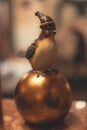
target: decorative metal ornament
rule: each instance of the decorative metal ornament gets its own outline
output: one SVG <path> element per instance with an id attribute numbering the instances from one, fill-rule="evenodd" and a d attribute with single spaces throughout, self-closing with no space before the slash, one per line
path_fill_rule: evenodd
<path id="1" fill-rule="evenodd" d="M 17 106 L 18 110 L 20 114 L 23 118 L 26 121 L 31 124 L 38 125 L 40 125 L 52 123 L 55 121 L 59 120 L 65 116 L 68 112 L 70 108 L 72 101 L 72 95 L 69 83 L 68 82 L 64 76 L 60 73 L 59 73 L 52 71 L 47 72 L 35 71 L 31 71 L 27 73 L 20 79 L 20 80 L 16 88 L 15 95 L 15 99 Z"/>
<path id="2" fill-rule="evenodd" d="M 54 37 L 56 33 L 56 28 L 54 22 L 51 17 L 47 16 L 42 13 L 38 12 L 36 12 L 35 15 L 39 17 L 41 22 L 41 26 L 42 31 L 38 39 L 36 39 L 28 49 L 26 53 L 26 58 L 28 59 L 32 66 L 33 70 L 25 74 L 20 80 L 17 85 L 15 92 L 15 99 L 18 110 L 20 114 L 26 122 L 27 122 L 34 125 L 43 125 L 52 123 L 64 117 L 68 112 L 72 103 L 72 94 L 70 86 L 66 78 L 59 72 L 55 69 L 52 68 L 52 66 L 55 62 L 57 52 L 56 51 L 56 43 Z"/>

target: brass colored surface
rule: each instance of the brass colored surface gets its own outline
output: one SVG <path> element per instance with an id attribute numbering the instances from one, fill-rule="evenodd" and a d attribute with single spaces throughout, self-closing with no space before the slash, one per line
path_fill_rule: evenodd
<path id="1" fill-rule="evenodd" d="M 68 82 L 64 76 L 60 73 L 57 73 L 53 71 L 46 72 L 36 71 L 31 71 L 27 73 L 21 78 L 21 79 L 17 85 L 15 92 L 15 99 L 18 110 L 20 114 L 23 118 L 26 121 L 33 124 L 45 124 L 56 121 L 56 120 L 61 118 L 67 114 L 70 108 L 72 101 L 72 95 L 70 87 Z"/>
<path id="2" fill-rule="evenodd" d="M 35 15 L 39 18 L 41 25 L 40 24 L 41 31 L 37 39 L 33 41 L 33 42 L 28 48 L 26 52 L 26 57 L 29 61 L 31 65 L 34 70 L 46 70 L 51 67 L 54 66 L 55 62 L 56 63 L 58 52 L 57 44 L 55 40 L 55 35 L 57 31 L 56 32 L 56 27 L 54 22 L 52 18 L 40 12 L 36 12 Z"/>
<path id="3" fill-rule="evenodd" d="M 29 59 L 29 63 L 30 62 L 33 69 L 36 70 L 45 70 L 49 68 L 55 63 L 57 55 L 58 55 L 57 52 L 57 46 L 55 41 L 54 38 L 45 38 L 41 40 L 40 40 L 37 42 L 38 46 L 35 51 L 35 54 L 31 57 L 33 58 Z"/>
<path id="4" fill-rule="evenodd" d="M 57 123 L 52 125 L 52 123 L 50 123 L 50 124 L 46 126 L 47 125 L 38 126 L 30 125 L 26 123 L 25 122 L 21 117 L 18 112 L 16 108 L 15 103 L 13 99 L 11 99 L 5 98 L 7 99 L 3 99 L 4 116 L 5 118 L 5 130 L 87 130 L 87 107 L 87 103 L 84 99 L 83 103 L 84 101 L 86 104 L 83 108 L 77 108 L 76 105 L 80 100 L 73 101 L 71 108 L 65 119 L 58 123 L 57 121 Z"/>

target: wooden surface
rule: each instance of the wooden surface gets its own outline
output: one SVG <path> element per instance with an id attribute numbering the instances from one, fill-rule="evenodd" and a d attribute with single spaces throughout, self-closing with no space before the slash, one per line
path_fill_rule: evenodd
<path id="1" fill-rule="evenodd" d="M 87 103 L 85 102 L 82 103 L 83 106 L 80 105 L 82 104 L 78 104 L 78 101 L 73 102 L 70 111 L 63 121 L 60 121 L 62 122 L 55 124 L 57 125 L 47 127 L 43 128 L 45 127 L 35 127 L 27 125 L 23 119 L 22 119 L 17 110 L 15 104 L 14 100 L 10 99 L 4 99 L 3 102 L 3 108 L 4 118 L 5 130 L 87 130 Z M 77 108 L 78 106 L 80 108 Z M 77 104 L 77 107 L 76 106 Z"/>

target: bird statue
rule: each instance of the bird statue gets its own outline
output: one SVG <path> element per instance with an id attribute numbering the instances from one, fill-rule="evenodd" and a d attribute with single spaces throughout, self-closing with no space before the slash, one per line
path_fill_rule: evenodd
<path id="1" fill-rule="evenodd" d="M 39 36 L 28 48 L 26 52 L 26 57 L 29 61 L 30 62 L 33 69 L 36 70 L 43 70 L 52 69 L 52 64 L 53 66 L 55 62 L 57 57 L 57 45 L 55 40 L 54 37 L 57 31 L 56 30 L 55 24 L 52 18 L 40 12 L 36 12 L 35 15 L 39 18 L 41 23 L 40 28 L 41 28 L 41 32 Z"/>
<path id="2" fill-rule="evenodd" d="M 39 36 L 28 48 L 26 52 L 26 57 L 29 61 L 30 62 L 33 69 L 22 76 L 17 85 L 15 91 L 15 101 L 19 112 L 22 117 L 27 123 L 32 125 L 33 126 L 44 126 L 52 124 L 64 118 L 67 114 L 68 113 L 71 106 L 72 100 L 72 94 L 70 86 L 65 76 L 62 75 L 57 69 L 53 67 L 56 61 L 57 55 L 57 45 L 55 41 L 54 37 L 56 33 L 56 29 L 54 21 L 50 17 L 43 14 L 44 13 L 36 12 L 35 15 L 39 18 L 41 23 L 40 28 L 41 28 L 41 32 Z"/>

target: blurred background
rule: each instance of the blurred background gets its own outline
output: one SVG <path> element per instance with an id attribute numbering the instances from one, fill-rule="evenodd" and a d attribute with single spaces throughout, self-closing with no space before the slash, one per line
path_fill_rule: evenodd
<path id="1" fill-rule="evenodd" d="M 70 83 L 73 93 L 73 97 L 74 99 L 87 100 L 87 0 L 0 0 L 0 65 L 1 83 L 3 95 L 5 97 L 12 97 L 14 96 L 14 92 L 16 85 L 20 78 L 21 77 L 27 72 L 32 69 L 30 64 L 27 60 L 26 58 L 21 58 L 17 56 L 18 52 L 22 50 L 26 51 L 29 45 L 31 44 L 34 39 L 38 38 L 38 36 L 40 32 L 40 23 L 36 16 L 33 14 L 37 11 L 43 12 L 44 13 L 52 17 L 54 20 L 56 24 L 57 30 L 58 31 L 55 38 L 58 46 L 58 52 L 57 67 L 68 79 Z"/>

